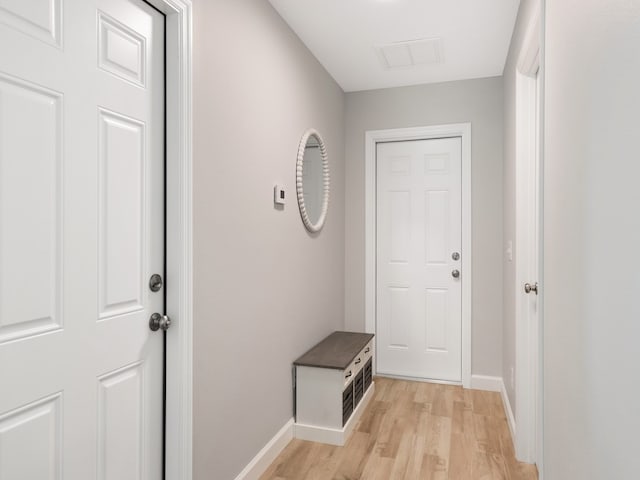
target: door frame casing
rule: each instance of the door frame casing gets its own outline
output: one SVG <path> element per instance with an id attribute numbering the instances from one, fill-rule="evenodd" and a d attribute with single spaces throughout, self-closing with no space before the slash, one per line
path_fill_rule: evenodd
<path id="1" fill-rule="evenodd" d="M 365 332 L 376 333 L 376 209 L 376 144 L 383 142 L 421 140 L 461 137 L 462 146 L 462 172 L 461 185 L 462 207 L 462 254 L 461 258 L 462 282 L 462 373 L 462 384 L 466 389 L 471 387 L 471 347 L 472 301 L 471 293 L 472 279 L 472 249 L 471 174 L 471 123 L 459 123 L 442 125 L 365 131 Z"/>
<path id="2" fill-rule="evenodd" d="M 192 198 L 192 0 L 145 0 L 166 15 L 165 42 L 166 68 L 166 225 L 166 314 L 172 318 L 172 325 L 166 336 L 166 445 L 165 470 L 167 479 L 192 480 L 192 458 L 193 352 L 192 233 L 193 216 Z"/>
<path id="3" fill-rule="evenodd" d="M 541 79 L 541 19 L 539 6 L 537 6 L 527 28 L 516 68 L 516 218 L 515 281 L 515 365 L 516 369 L 515 400 L 516 407 L 514 441 L 517 460 L 529 463 L 536 463 L 542 472 L 542 453 L 535 433 L 542 428 L 542 400 L 543 380 L 540 365 L 542 358 L 543 291 L 542 278 L 542 187 L 542 99 L 538 84 Z M 540 283 L 537 304 L 538 325 L 532 325 L 527 314 L 529 300 L 523 293 L 523 283 L 536 281 Z M 536 269 L 539 278 L 530 278 L 531 255 L 537 255 Z M 530 218 L 534 206 L 538 217 Z M 537 222 L 538 231 L 534 233 L 535 225 L 531 222 Z M 535 180 L 535 187 L 530 188 Z M 540 439 L 543 432 L 538 432 Z"/>

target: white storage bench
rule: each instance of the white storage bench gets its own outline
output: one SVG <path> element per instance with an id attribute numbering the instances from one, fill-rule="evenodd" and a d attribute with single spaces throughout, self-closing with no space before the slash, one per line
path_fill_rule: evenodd
<path id="1" fill-rule="evenodd" d="M 295 372 L 295 389 L 296 411 L 295 438 L 337 445 L 344 445 L 350 433 L 367 404 L 373 396 L 375 386 L 372 379 L 374 352 L 373 334 L 349 332 L 334 332 L 294 362 Z"/>

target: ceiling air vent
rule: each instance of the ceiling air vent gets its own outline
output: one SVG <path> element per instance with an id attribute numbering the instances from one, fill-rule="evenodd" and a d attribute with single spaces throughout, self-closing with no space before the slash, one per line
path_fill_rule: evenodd
<path id="1" fill-rule="evenodd" d="M 424 65 L 430 65 L 443 63 L 442 42 L 442 38 L 432 38 L 428 39 L 423 39 L 399 42 L 383 45 L 376 47 L 382 66 L 387 70 L 392 69 L 405 68 Z"/>

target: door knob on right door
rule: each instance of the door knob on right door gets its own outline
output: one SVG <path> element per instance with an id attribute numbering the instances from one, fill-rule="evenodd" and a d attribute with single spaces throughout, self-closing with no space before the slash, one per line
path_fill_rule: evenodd
<path id="1" fill-rule="evenodd" d="M 456 269 L 454 269 L 451 273 L 452 277 L 455 278 L 459 278 L 460 276 L 460 271 Z"/>
<path id="2" fill-rule="evenodd" d="M 171 324 L 171 319 L 167 315 L 163 315 L 156 312 L 151 315 L 149 322 L 149 328 L 153 331 L 157 331 L 159 330 L 166 331 L 170 328 Z"/>

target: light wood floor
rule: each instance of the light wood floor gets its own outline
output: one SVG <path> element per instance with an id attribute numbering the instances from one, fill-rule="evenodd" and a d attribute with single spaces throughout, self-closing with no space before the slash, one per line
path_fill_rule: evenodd
<path id="1" fill-rule="evenodd" d="M 511 437 L 500 395 L 496 393 L 462 389 L 461 387 L 387 379 L 377 377 L 375 394 L 344 448 L 294 439 L 285 449 L 262 476 L 260 480 L 432 480 L 490 480 L 497 479 L 520 480 L 537 480 L 536 467 L 515 461 Z"/>

